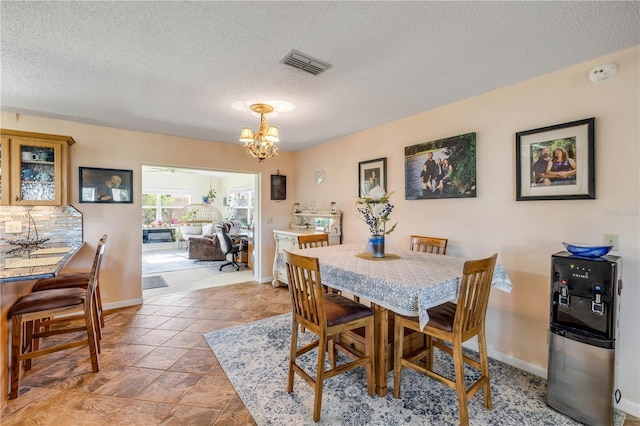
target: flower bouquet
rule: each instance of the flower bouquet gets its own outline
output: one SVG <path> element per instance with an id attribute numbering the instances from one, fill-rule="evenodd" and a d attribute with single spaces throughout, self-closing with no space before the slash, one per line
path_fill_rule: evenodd
<path id="1" fill-rule="evenodd" d="M 373 246 L 373 257 L 384 257 L 384 236 L 389 234 L 395 230 L 397 222 L 387 231 L 387 223 L 394 206 L 389 202 L 389 198 L 392 193 L 387 194 L 385 190 L 379 186 L 372 188 L 367 197 L 358 198 L 356 205 L 356 209 L 359 218 L 365 222 L 369 227 L 372 237 L 370 240 Z"/>

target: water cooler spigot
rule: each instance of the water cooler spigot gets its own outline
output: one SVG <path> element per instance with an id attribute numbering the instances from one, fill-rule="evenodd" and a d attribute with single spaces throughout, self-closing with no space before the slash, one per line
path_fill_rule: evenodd
<path id="1" fill-rule="evenodd" d="M 594 297 L 592 301 L 592 312 L 599 315 L 604 315 L 604 305 L 602 302 L 602 290 L 600 286 L 595 284 L 594 288 L 594 292 L 593 293 Z"/>
<path id="2" fill-rule="evenodd" d="M 569 306 L 569 302 L 570 298 L 566 285 L 564 285 L 560 288 L 559 303 L 560 305 L 565 306 Z"/>

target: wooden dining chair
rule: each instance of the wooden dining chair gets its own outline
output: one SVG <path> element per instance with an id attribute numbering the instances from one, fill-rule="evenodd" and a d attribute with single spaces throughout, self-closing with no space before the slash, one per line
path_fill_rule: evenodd
<path id="1" fill-rule="evenodd" d="M 22 297 L 11 307 L 7 315 L 11 323 L 11 349 L 10 388 L 9 399 L 18 398 L 20 386 L 20 366 L 24 360 L 25 370 L 31 369 L 31 359 L 60 351 L 87 345 L 89 350 L 93 372 L 99 372 L 99 364 L 97 328 L 94 304 L 95 300 L 94 294 L 97 284 L 97 275 L 106 243 L 101 239 L 96 250 L 101 254 L 94 259 L 90 274 L 89 283 L 85 289 L 76 287 L 36 291 Z M 43 349 L 34 349 L 34 341 L 45 337 L 78 332 L 86 333 L 86 339 L 75 336 L 58 344 L 54 344 Z M 77 326 L 78 318 L 77 314 L 81 314 L 82 325 Z M 40 326 L 36 329 L 34 323 L 40 320 Z"/>
<path id="2" fill-rule="evenodd" d="M 329 246 L 329 240 L 328 238 L 329 236 L 327 233 L 320 234 L 298 235 L 298 244 L 300 249 Z"/>
<path id="3" fill-rule="evenodd" d="M 289 291 L 292 308 L 291 342 L 288 373 L 287 393 L 293 392 L 295 372 L 314 388 L 315 397 L 314 402 L 313 420 L 317 422 L 320 418 L 323 386 L 324 380 L 362 366 L 366 367 L 368 395 L 374 396 L 374 313 L 370 308 L 338 294 L 323 292 L 318 259 L 291 253 L 285 250 L 284 254 L 289 285 Z M 366 336 L 364 354 L 335 342 L 335 337 L 342 331 L 364 327 Z M 297 363 L 297 358 L 315 348 L 318 348 L 317 371 L 315 379 Z M 299 348 L 297 342 L 299 324 L 319 337 L 312 342 Z M 345 354 L 352 360 L 342 365 L 336 366 L 336 348 Z M 331 368 L 325 371 L 326 349 L 329 348 Z"/>
<path id="4" fill-rule="evenodd" d="M 415 251 L 427 252 L 429 253 L 445 255 L 448 241 L 448 239 L 442 238 L 412 235 L 410 238 L 410 250 Z"/>
<path id="5" fill-rule="evenodd" d="M 78 272 L 62 273 L 54 277 L 48 278 L 43 278 L 36 281 L 31 291 L 38 291 L 68 288 L 79 288 L 86 289 L 90 281 L 91 271 L 87 272 Z M 100 288 L 100 281 L 99 276 L 100 270 L 96 270 L 96 288 L 94 294 L 95 301 L 94 308 L 96 317 L 98 337 L 99 341 L 102 337 L 102 329 L 105 325 L 104 320 L 104 316 Z M 103 250 L 97 249 L 94 258 L 94 263 L 98 256 L 102 256 Z M 107 239 L 106 234 L 100 240 L 105 246 Z M 37 342 L 35 347 L 37 350 Z"/>
<path id="6" fill-rule="evenodd" d="M 409 367 L 445 384 L 457 392 L 461 425 L 469 425 L 467 402 L 478 390 L 484 389 L 484 403 L 487 409 L 492 409 L 486 338 L 485 333 L 485 317 L 497 254 L 487 259 L 465 261 L 457 303 L 448 302 L 427 310 L 429 321 L 421 331 L 418 317 L 395 316 L 394 345 L 395 352 L 394 361 L 394 398 L 400 398 L 402 367 Z M 403 357 L 403 341 L 405 328 L 424 333 L 427 337 L 427 346 L 425 350 L 409 357 Z M 452 356 L 453 360 L 455 376 L 453 381 L 433 370 L 433 352 L 436 347 Z M 479 362 L 463 353 L 462 343 L 474 337 L 478 336 Z M 480 377 L 470 386 L 466 386 L 464 371 L 464 362 L 481 371 Z M 426 356 L 426 368 L 416 362 Z M 442 341 L 450 342 L 451 346 L 446 345 Z"/>

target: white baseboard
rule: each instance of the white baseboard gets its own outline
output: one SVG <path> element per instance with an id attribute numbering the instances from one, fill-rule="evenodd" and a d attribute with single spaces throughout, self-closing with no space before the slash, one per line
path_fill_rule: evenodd
<path id="1" fill-rule="evenodd" d="M 524 361 L 507 354 L 502 353 L 498 351 L 488 348 L 488 356 L 492 358 L 505 363 L 519 369 L 547 380 L 547 369 Z"/>
<path id="2" fill-rule="evenodd" d="M 507 354 L 502 353 L 488 347 L 488 356 L 493 359 L 503 362 L 509 365 L 545 379 L 547 379 L 547 369 L 523 361 Z M 625 413 L 627 413 L 635 417 L 640 417 L 640 404 L 623 398 L 622 397 L 619 403 L 615 404 L 615 408 Z M 477 346 L 477 342 L 473 339 L 462 345 L 476 351 L 478 350 Z M 472 343 L 469 345 L 465 344 L 467 343 Z"/>
<path id="3" fill-rule="evenodd" d="M 620 402 L 616 404 L 616 408 L 621 411 L 629 414 L 635 417 L 640 418 L 640 404 L 621 398 Z"/>
<path id="4" fill-rule="evenodd" d="M 261 284 L 267 283 L 271 283 L 273 281 L 273 277 L 269 277 L 265 278 L 262 278 L 255 280 Z"/>
<path id="5" fill-rule="evenodd" d="M 102 306 L 105 311 L 133 306 L 139 305 L 143 304 L 143 299 L 141 298 L 136 298 L 138 299 L 133 299 L 116 302 L 107 303 Z"/>

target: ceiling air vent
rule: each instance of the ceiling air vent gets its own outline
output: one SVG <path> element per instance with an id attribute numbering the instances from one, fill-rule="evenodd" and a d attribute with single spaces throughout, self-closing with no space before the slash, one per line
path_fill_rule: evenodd
<path id="1" fill-rule="evenodd" d="M 282 63 L 307 72 L 314 75 L 318 75 L 326 70 L 332 66 L 327 63 L 313 58 L 301 52 L 295 50 L 291 50 L 291 52 L 280 62 Z"/>

